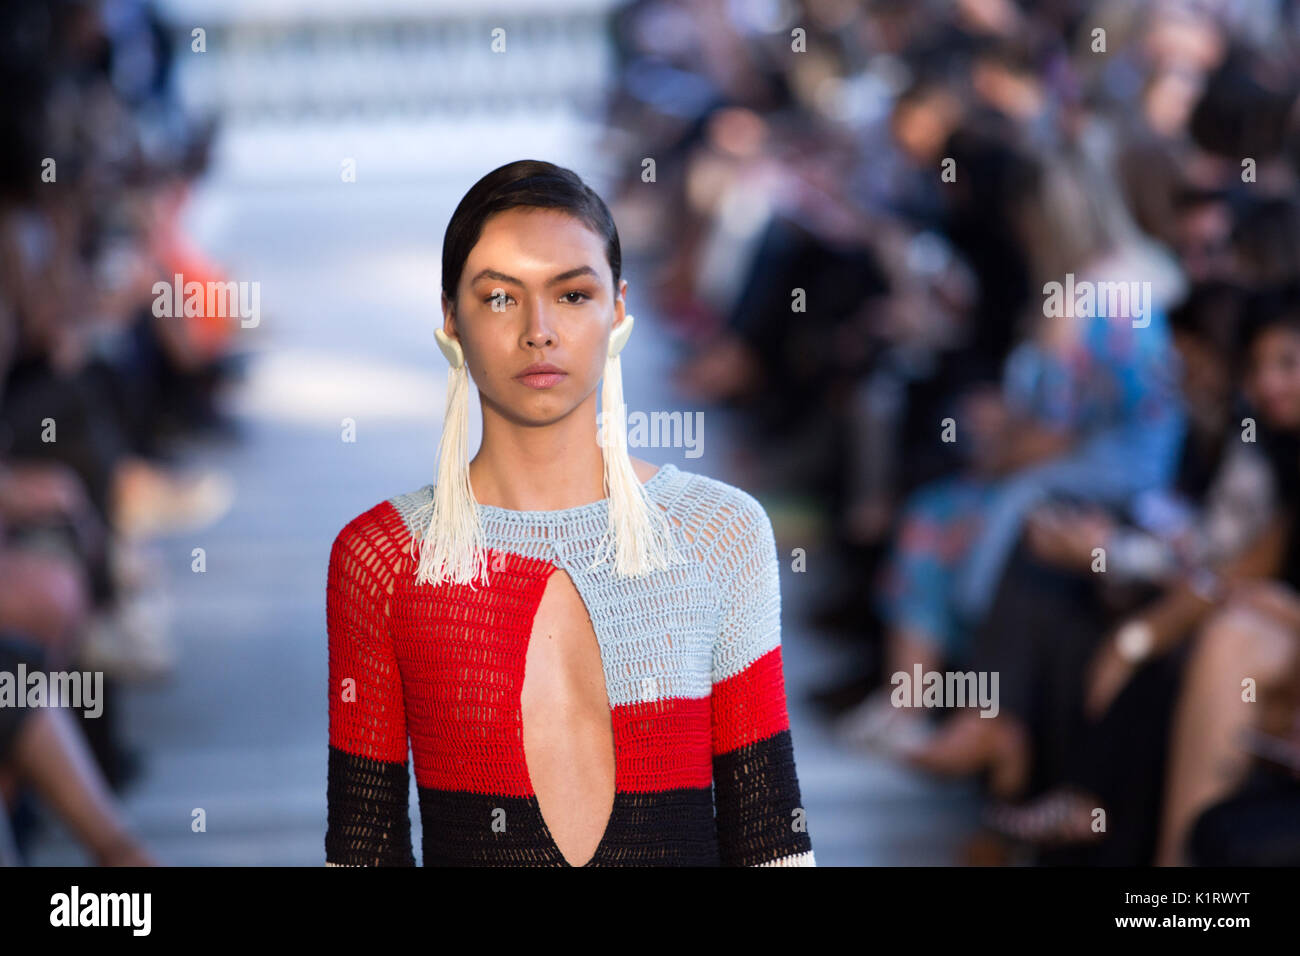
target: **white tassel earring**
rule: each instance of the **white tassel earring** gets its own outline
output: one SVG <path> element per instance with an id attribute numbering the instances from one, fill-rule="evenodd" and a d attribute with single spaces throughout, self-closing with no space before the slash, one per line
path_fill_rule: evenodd
<path id="1" fill-rule="evenodd" d="M 487 585 L 487 556 L 483 544 L 483 535 L 469 477 L 468 446 L 469 414 L 469 376 L 461 344 L 439 328 L 434 331 L 439 347 L 451 367 L 443 429 L 439 449 L 437 479 L 432 500 L 417 511 L 418 516 L 430 513 L 423 540 L 412 539 L 412 547 L 419 546 L 416 582 L 436 585 L 445 579 L 471 586 L 481 576 Z"/>
<path id="2" fill-rule="evenodd" d="M 634 322 L 632 314 L 625 314 L 623 321 L 612 330 L 602 385 L 602 425 L 598 430 L 604 462 L 605 490 L 609 503 L 609 521 L 604 538 L 602 554 L 591 567 L 605 561 L 612 544 L 617 546 L 615 571 L 622 576 L 633 576 L 667 568 L 669 564 L 681 560 L 674 546 L 671 527 L 665 513 L 651 502 L 633 467 L 628 453 L 627 426 L 623 397 L 620 353 L 628 341 Z"/>
<path id="3" fill-rule="evenodd" d="M 432 500 L 417 510 L 417 528 L 426 513 L 429 517 L 423 539 L 412 538 L 412 554 L 418 546 L 417 583 L 439 584 L 444 580 L 471 585 L 481 577 L 487 585 L 488 562 L 468 469 L 468 406 L 469 378 L 461 345 L 440 329 L 434 331 L 440 348 L 451 367 L 444 427 L 439 449 L 438 476 Z M 603 426 L 597 429 L 604 463 L 604 483 L 609 519 L 602 543 L 602 553 L 590 567 L 601 565 L 616 544 L 616 572 L 623 576 L 637 576 L 684 560 L 674 546 L 671 526 L 665 513 L 652 503 L 636 475 L 628 453 L 620 357 L 633 327 L 633 316 L 628 313 L 611 334 L 602 386 Z"/>

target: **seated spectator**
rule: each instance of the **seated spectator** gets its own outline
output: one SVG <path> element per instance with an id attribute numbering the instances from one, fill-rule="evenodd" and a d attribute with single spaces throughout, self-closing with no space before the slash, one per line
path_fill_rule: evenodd
<path id="1" fill-rule="evenodd" d="M 1267 537 L 1273 546 L 1267 580 L 1244 581 L 1231 587 L 1197 639 L 1175 715 L 1159 862 L 1170 866 L 1185 861 L 1189 833 L 1199 817 L 1217 804 L 1228 803 L 1244 785 L 1259 790 L 1251 771 L 1279 772 L 1276 764 L 1263 763 L 1255 734 L 1283 743 L 1295 740 L 1300 721 L 1300 538 L 1296 526 L 1300 460 L 1300 313 L 1293 290 L 1255 319 L 1248 332 L 1249 370 L 1247 390 L 1261 421 L 1278 491 L 1283 496 L 1286 520 L 1283 533 Z M 1272 817 L 1268 837 L 1262 839 L 1254 824 L 1244 826 L 1263 862 L 1279 860 L 1278 848 L 1287 847 L 1286 865 L 1300 865 L 1300 816 Z M 1244 799 L 1234 807 L 1221 807 L 1206 825 L 1223 827 L 1223 818 L 1233 811 L 1238 817 L 1252 805 Z M 1297 807 L 1295 777 L 1280 792 L 1290 794 L 1290 806 Z M 1289 776 L 1297 767 L 1294 760 L 1279 771 Z"/>
<path id="2" fill-rule="evenodd" d="M 75 722 L 60 706 L 0 708 L 0 828 L 6 829 L 7 805 L 11 803 L 20 785 L 33 787 L 87 851 L 96 866 L 152 866 L 158 863 L 126 823 L 122 811 L 97 767 Z M 41 647 L 8 632 L 0 631 L 0 672 L 16 674 L 21 665 L 28 672 L 53 669 Z M 19 863 L 17 859 L 3 859 L 6 852 L 13 856 L 13 841 L 7 834 L 0 835 L 0 865 Z"/>
<path id="3" fill-rule="evenodd" d="M 1160 303 L 1152 302 L 1150 316 L 1134 322 L 1134 314 L 1106 315 L 1104 306 L 1090 316 L 1046 316 L 1009 358 L 1002 392 L 972 396 L 966 414 L 949 424 L 974 460 L 967 473 L 923 488 L 909 501 L 882 596 L 889 624 L 887 673 L 940 670 L 946 664 L 959 668 L 968 661 L 971 630 L 981 620 L 1025 516 L 1050 493 L 1065 493 L 1106 504 L 1121 504 L 1140 491 L 1160 487 L 1170 478 L 1184 420 L 1169 375 L 1171 341 Z M 927 714 L 891 705 L 892 688 L 883 688 L 840 721 L 846 738 L 903 751 L 914 748 L 929 731 Z M 1091 221 L 1093 239 L 1085 238 L 1077 256 L 1060 260 L 1066 269 L 1044 268 L 1046 276 L 1076 272 L 1079 281 L 1120 278 L 1125 271 L 1123 251 L 1104 218 Z M 1045 179 L 1040 202 L 1045 211 L 1067 187 Z M 1128 269 L 1143 275 L 1142 260 L 1129 248 Z"/>

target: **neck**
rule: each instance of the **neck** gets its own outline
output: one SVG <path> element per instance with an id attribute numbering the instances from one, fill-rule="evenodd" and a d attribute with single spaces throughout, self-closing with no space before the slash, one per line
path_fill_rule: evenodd
<path id="1" fill-rule="evenodd" d="M 475 500 L 481 504 L 515 510 L 559 510 L 588 504 L 604 498 L 604 457 L 597 441 L 595 392 L 563 419 L 544 425 L 530 425 L 507 419 L 487 406 L 483 405 L 483 439 L 479 451 L 468 465 Z"/>

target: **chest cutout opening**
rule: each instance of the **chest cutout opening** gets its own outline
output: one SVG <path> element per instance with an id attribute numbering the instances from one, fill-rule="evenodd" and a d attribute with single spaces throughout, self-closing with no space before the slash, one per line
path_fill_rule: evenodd
<path id="1" fill-rule="evenodd" d="M 526 653 L 519 714 L 526 772 L 544 822 L 559 853 L 572 866 L 584 865 L 596 854 L 608 828 L 615 798 L 616 744 L 600 646 L 588 610 L 568 573 L 557 567 L 550 575 L 533 620 Z"/>

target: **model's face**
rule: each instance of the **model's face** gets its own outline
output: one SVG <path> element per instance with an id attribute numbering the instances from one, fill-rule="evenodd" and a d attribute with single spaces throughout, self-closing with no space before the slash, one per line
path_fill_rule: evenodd
<path id="1" fill-rule="evenodd" d="M 1262 333 L 1256 338 L 1250 353 L 1250 370 L 1247 383 L 1249 397 L 1269 424 L 1283 430 L 1300 430 L 1300 333 L 1284 327 L 1276 327 Z"/>
<path id="2" fill-rule="evenodd" d="M 468 257 L 459 282 L 455 309 L 444 299 L 445 332 L 459 338 L 471 374 L 485 404 L 514 422 L 541 425 L 563 418 L 594 393 L 603 373 L 611 329 L 623 319 L 626 279 L 615 290 L 602 239 L 580 221 L 559 210 L 519 206 L 489 218 Z M 560 376 L 520 378 L 525 369 L 536 363 L 548 363 L 564 371 Z"/>

